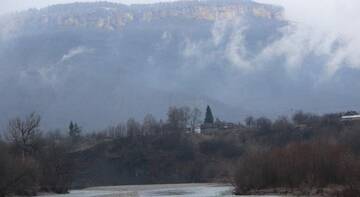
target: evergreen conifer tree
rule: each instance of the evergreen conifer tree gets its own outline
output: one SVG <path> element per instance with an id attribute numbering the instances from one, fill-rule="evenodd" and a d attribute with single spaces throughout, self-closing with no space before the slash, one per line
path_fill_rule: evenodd
<path id="1" fill-rule="evenodd" d="M 214 123 L 214 119 L 211 108 L 209 107 L 211 106 L 207 106 L 205 119 L 204 123 L 207 124 L 212 124 Z"/>
<path id="2" fill-rule="evenodd" d="M 78 139 L 80 137 L 81 133 L 81 129 L 78 125 L 77 123 L 73 123 L 71 120 L 69 127 L 69 136 L 74 139 Z"/>

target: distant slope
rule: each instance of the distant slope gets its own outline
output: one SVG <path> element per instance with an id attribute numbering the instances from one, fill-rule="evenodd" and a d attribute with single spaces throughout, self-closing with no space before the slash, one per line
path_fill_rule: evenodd
<path id="1" fill-rule="evenodd" d="M 4 123 L 7 119 L 16 115 L 36 111 L 42 114 L 47 127 L 63 127 L 71 120 L 79 121 L 86 128 L 99 128 L 133 117 L 141 119 L 147 112 L 163 118 L 169 105 L 186 105 L 204 107 L 208 104 L 213 106 L 216 114 L 219 118 L 236 121 L 250 114 L 276 116 L 299 108 L 319 112 L 358 107 L 357 101 L 360 95 L 352 92 L 360 86 L 351 82 L 360 75 L 357 71 L 343 70 L 337 75 L 337 79 L 318 84 L 317 77 L 321 69 L 313 65 L 320 65 L 323 59 L 310 56 L 304 67 L 295 74 L 290 74 L 285 66 L 287 62 L 281 57 L 266 59 L 264 50 L 284 37 L 283 29 L 291 26 L 283 17 L 281 8 L 269 5 L 265 5 L 246 0 L 238 1 L 232 0 L 222 1 L 193 1 L 129 6 L 111 3 L 80 3 L 57 5 L 39 10 L 31 10 L 0 18 L 0 93 L 2 97 L 0 104 L 0 122 Z"/>

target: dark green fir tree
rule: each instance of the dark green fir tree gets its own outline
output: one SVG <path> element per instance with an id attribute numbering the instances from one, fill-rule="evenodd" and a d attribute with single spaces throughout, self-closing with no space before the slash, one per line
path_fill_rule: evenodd
<path id="1" fill-rule="evenodd" d="M 214 123 L 214 119 L 211 108 L 209 107 L 211 106 L 207 106 L 205 119 L 204 123 L 207 124 L 212 124 Z"/>

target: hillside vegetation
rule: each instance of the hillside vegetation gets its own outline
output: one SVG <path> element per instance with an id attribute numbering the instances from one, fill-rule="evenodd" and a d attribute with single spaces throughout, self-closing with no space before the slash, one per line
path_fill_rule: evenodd
<path id="1" fill-rule="evenodd" d="M 214 132 L 203 134 L 195 133 L 191 126 L 191 119 L 200 124 L 201 119 L 196 109 L 171 107 L 166 121 L 160 121 L 148 114 L 142 123 L 130 118 L 127 123 L 109 127 L 87 135 L 77 123 L 71 123 L 68 131 L 44 131 L 40 129 L 40 116 L 33 114 L 23 119 L 19 118 L 11 120 L 1 142 L 0 156 L 0 191 L 2 196 L 15 194 L 32 195 L 40 191 L 65 193 L 71 188 L 80 188 L 93 186 L 132 184 L 200 182 L 232 182 L 235 186 L 235 193 L 242 194 L 269 192 L 287 192 L 296 191 L 306 195 L 315 190 L 316 194 L 340 195 L 342 196 L 358 194 L 360 169 L 359 122 L 341 122 L 341 114 L 329 114 L 320 116 L 298 112 L 289 120 L 283 117 L 273 121 L 264 117 L 258 118 L 249 117 L 242 123 L 235 124 L 232 128 L 219 128 Z M 212 124 L 220 124 L 220 119 Z"/>

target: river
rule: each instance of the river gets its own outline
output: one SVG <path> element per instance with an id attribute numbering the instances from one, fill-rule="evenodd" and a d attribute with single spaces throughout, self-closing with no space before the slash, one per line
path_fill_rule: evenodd
<path id="1" fill-rule="evenodd" d="M 159 185 L 138 185 L 118 186 L 98 187 L 88 188 L 81 190 L 72 190 L 69 194 L 59 195 L 41 195 L 41 197 L 233 197 L 232 192 L 233 188 L 231 185 L 217 184 L 163 184 Z"/>

